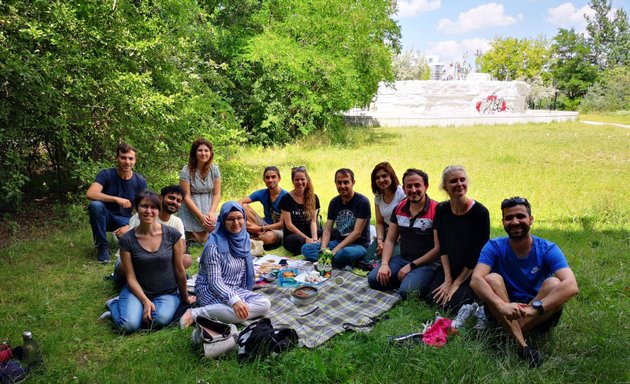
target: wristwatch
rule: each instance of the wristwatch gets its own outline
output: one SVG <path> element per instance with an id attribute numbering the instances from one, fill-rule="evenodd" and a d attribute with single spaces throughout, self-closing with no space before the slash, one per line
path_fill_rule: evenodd
<path id="1" fill-rule="evenodd" d="M 543 314 L 544 312 L 544 308 L 542 303 L 540 300 L 536 300 L 532 302 L 532 307 L 537 310 L 539 314 Z"/>
<path id="2" fill-rule="evenodd" d="M 410 269 L 411 270 L 413 270 L 417 268 L 419 266 L 412 262 L 409 263 Z"/>

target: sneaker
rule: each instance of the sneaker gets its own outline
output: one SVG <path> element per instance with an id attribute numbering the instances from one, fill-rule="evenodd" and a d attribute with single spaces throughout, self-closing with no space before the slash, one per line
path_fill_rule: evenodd
<path id="1" fill-rule="evenodd" d="M 519 349 L 519 357 L 524 360 L 528 362 L 530 368 L 534 368 L 539 366 L 543 364 L 544 359 L 543 355 L 538 351 L 528 346 L 524 346 L 526 347 Z"/>
<path id="2" fill-rule="evenodd" d="M 477 302 L 472 304 L 466 304 L 461 307 L 452 323 L 452 327 L 456 328 L 460 328 L 464 324 L 468 318 L 476 312 L 478 308 Z"/>
<path id="3" fill-rule="evenodd" d="M 488 319 L 486 315 L 484 306 L 482 306 L 475 312 L 475 316 L 477 319 L 477 321 L 474 327 L 474 329 L 478 331 L 482 331 L 488 328 L 489 327 L 489 323 Z"/>
<path id="4" fill-rule="evenodd" d="M 113 302 L 118 300 L 119 298 L 119 296 L 115 296 L 115 297 L 109 299 L 105 302 L 105 306 L 107 310 L 109 310 L 110 304 Z"/>
<path id="5" fill-rule="evenodd" d="M 96 319 L 101 322 L 107 321 L 111 319 L 112 317 L 112 315 L 110 311 L 109 310 L 104 312 Z"/>
<path id="6" fill-rule="evenodd" d="M 98 258 L 98 262 L 104 264 L 108 264 L 110 261 L 109 249 L 103 249 L 99 251 Z"/>

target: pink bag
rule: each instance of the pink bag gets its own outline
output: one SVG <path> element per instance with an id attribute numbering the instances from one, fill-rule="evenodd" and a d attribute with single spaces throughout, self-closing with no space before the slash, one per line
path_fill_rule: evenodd
<path id="1" fill-rule="evenodd" d="M 442 317 L 436 320 L 432 326 L 424 332 L 423 338 L 423 342 L 428 345 L 439 347 L 443 346 L 446 342 L 447 336 L 448 335 L 453 333 L 451 327 L 452 320 L 447 318 Z"/>
<path id="2" fill-rule="evenodd" d="M 0 363 L 2 363 L 12 358 L 12 350 L 10 346 L 6 343 L 2 343 L 1 345 L 0 343 Z"/>

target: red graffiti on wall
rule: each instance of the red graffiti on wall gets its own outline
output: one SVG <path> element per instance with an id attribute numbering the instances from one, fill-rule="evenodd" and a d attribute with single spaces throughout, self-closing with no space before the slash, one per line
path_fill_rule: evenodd
<path id="1" fill-rule="evenodd" d="M 479 113 L 486 114 L 492 114 L 498 112 L 505 112 L 511 110 L 511 106 L 508 106 L 507 102 L 504 98 L 500 97 L 494 94 L 488 96 L 482 100 L 476 103 L 476 109 Z"/>

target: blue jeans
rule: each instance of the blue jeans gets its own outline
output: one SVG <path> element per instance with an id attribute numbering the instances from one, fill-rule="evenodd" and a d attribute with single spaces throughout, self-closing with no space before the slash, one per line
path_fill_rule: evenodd
<path id="1" fill-rule="evenodd" d="M 366 254 L 367 248 L 361 245 L 356 244 L 352 244 L 345 247 L 336 253 L 332 261 L 333 268 L 342 268 L 348 265 L 351 265 L 355 262 L 363 258 Z M 306 260 L 312 261 L 314 262 L 318 260 L 321 244 L 319 243 L 312 243 L 304 244 L 301 250 Z M 332 249 L 337 246 L 340 242 L 334 240 L 329 242 L 328 249 Z"/>
<path id="2" fill-rule="evenodd" d="M 107 250 L 109 247 L 107 239 L 107 231 L 112 231 L 129 224 L 129 217 L 115 215 L 108 210 L 103 202 L 99 201 L 91 201 L 88 207 L 89 218 L 92 230 L 94 241 L 99 250 Z"/>
<path id="3" fill-rule="evenodd" d="M 411 295 L 416 295 L 421 298 L 427 295 L 429 287 L 441 264 L 436 261 L 418 267 L 407 274 L 401 282 L 398 278 L 398 271 L 411 262 L 401 256 L 395 256 L 389 260 L 389 266 L 391 271 L 391 275 L 387 285 L 382 285 L 377 279 L 378 270 L 381 266 L 381 262 L 372 270 L 368 276 L 368 284 L 372 289 L 381 290 L 390 290 L 398 288 L 400 294 L 404 297 Z"/>
<path id="4" fill-rule="evenodd" d="M 125 333 L 132 333 L 140 329 L 142 322 L 144 307 L 142 303 L 131 291 L 126 284 L 121 290 L 119 298 L 110 302 L 108 306 L 112 316 L 112 321 Z M 178 294 L 166 294 L 155 297 L 152 301 L 155 307 L 155 312 L 152 313 L 152 321 L 148 326 L 153 329 L 160 328 L 166 326 L 172 322 L 174 315 L 180 303 L 180 298 Z"/>

